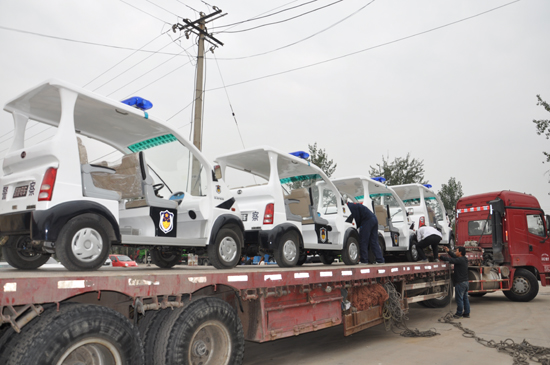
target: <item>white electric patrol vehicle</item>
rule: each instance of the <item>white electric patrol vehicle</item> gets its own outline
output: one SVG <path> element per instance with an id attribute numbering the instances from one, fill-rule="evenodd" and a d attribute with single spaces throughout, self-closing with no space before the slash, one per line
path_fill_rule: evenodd
<path id="1" fill-rule="evenodd" d="M 113 244 L 132 245 L 151 248 L 151 261 L 160 267 L 169 268 L 179 263 L 184 247 L 189 252 L 207 252 L 211 263 L 217 268 L 232 268 L 239 263 L 243 241 L 243 227 L 235 200 L 220 176 L 191 143 L 146 111 L 153 104 L 140 98 L 131 98 L 121 103 L 60 81 L 50 80 L 26 92 L 9 102 L 4 109 L 14 117 L 14 140 L 4 158 L 0 180 L 0 239 L 3 255 L 10 265 L 20 269 L 36 269 L 46 262 L 53 252 L 68 270 L 95 270 L 103 265 Z M 54 135 L 32 145 L 25 139 L 47 126 Z"/>
<path id="2" fill-rule="evenodd" d="M 405 254 L 408 261 L 414 262 L 418 260 L 418 252 L 416 246 L 416 240 L 413 239 L 413 233 L 410 229 L 411 222 L 407 215 L 405 206 L 400 198 L 392 188 L 384 184 L 385 179 L 380 177 L 374 178 L 369 178 L 362 176 L 355 176 L 351 177 L 334 179 L 332 181 L 338 189 L 340 193 L 354 202 L 361 203 L 372 211 L 376 216 L 378 220 L 379 244 L 384 255 L 391 254 Z M 374 254 L 371 251 L 370 263 L 375 261 Z"/>
<path id="3" fill-rule="evenodd" d="M 450 222 L 446 213 L 445 207 L 437 194 L 432 190 L 432 186 L 428 184 L 424 185 L 420 184 L 406 184 L 391 186 L 401 199 L 407 208 L 408 215 L 414 225 L 414 229 L 418 229 L 421 220 L 427 225 L 437 228 L 442 234 L 442 239 L 440 243 L 443 245 L 449 245 L 450 249 L 454 249 L 455 245 L 455 237 L 451 227 Z"/>
<path id="4" fill-rule="evenodd" d="M 304 264 L 308 255 L 319 254 L 323 263 L 331 264 L 337 255 L 341 255 L 344 262 L 350 266 L 359 262 L 358 235 L 349 210 L 343 203 L 342 198 L 337 189 L 321 169 L 305 160 L 308 155 L 302 152 L 295 155 L 282 152 L 270 147 L 259 147 L 217 157 L 215 161 L 220 165 L 223 175 L 230 186 L 239 206 L 245 228 L 245 246 L 247 256 L 253 256 L 262 253 L 272 253 L 278 265 L 282 267 L 290 267 Z M 234 187 L 238 181 L 237 177 L 253 182 L 252 186 Z M 235 176 L 233 181 L 230 176 Z"/>

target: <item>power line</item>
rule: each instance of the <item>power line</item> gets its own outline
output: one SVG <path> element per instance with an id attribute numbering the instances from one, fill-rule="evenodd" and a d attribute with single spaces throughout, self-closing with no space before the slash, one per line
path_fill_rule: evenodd
<path id="1" fill-rule="evenodd" d="M 136 51 L 136 49 L 134 48 L 110 45 L 99 43 L 78 40 L 48 35 L 18 29 L 1 26 L 0 25 L 0 29 L 16 32 L 37 36 L 42 37 L 60 40 L 71 42 L 84 44 L 112 48 L 116 49 Z M 163 52 L 143 50 L 138 48 L 137 51 L 148 53 L 161 54 L 170 55 L 174 55 L 174 53 Z"/>
<path id="2" fill-rule="evenodd" d="M 254 27 L 241 30 L 231 31 L 222 31 L 217 33 L 238 33 L 252 30 L 267 26 L 283 23 L 303 16 L 328 7 L 343 1 L 344 0 L 337 0 L 337 1 L 312 10 L 298 15 L 293 17 L 288 18 L 284 20 L 279 21 L 270 23 L 268 23 Z"/>
<path id="3" fill-rule="evenodd" d="M 453 25 L 472 19 L 518 2 L 522 0 L 516 0 L 488 10 L 471 16 L 424 31 L 417 33 L 391 41 L 357 51 L 322 61 L 307 65 L 267 75 L 236 83 L 207 90 L 208 91 L 212 91 L 221 89 L 225 87 L 230 87 L 244 84 L 288 73 L 312 67 L 345 58 L 364 52 L 385 46 L 405 40 L 425 34 Z"/>
<path id="4" fill-rule="evenodd" d="M 339 24 L 355 15 L 374 2 L 375 0 L 371 1 L 354 12 L 326 28 L 300 40 L 272 50 L 248 56 L 239 57 L 233 58 L 219 58 L 219 60 L 237 60 L 251 58 L 264 55 L 278 51 L 295 45 L 312 38 L 334 27 Z"/>
<path id="5" fill-rule="evenodd" d="M 173 11 L 168 10 L 153 2 L 149 0 L 145 0 L 148 2 L 169 13 L 177 17 L 179 17 L 179 15 L 172 12 Z"/>
<path id="6" fill-rule="evenodd" d="M 145 11 L 141 9 L 136 7 L 133 5 L 122 0 L 118 0 L 125 4 L 133 8 L 134 9 L 142 12 L 149 16 L 161 21 L 162 22 L 167 24 L 171 24 L 167 22 Z"/>
<path id="7" fill-rule="evenodd" d="M 214 29 L 223 28 L 242 24 L 248 22 L 257 20 L 265 18 L 279 14 L 286 11 L 292 10 L 305 5 L 318 1 L 319 0 L 312 0 L 307 2 L 293 7 L 287 8 L 277 12 L 273 13 L 267 15 L 254 17 L 246 20 L 234 23 L 210 28 L 211 30 Z"/>

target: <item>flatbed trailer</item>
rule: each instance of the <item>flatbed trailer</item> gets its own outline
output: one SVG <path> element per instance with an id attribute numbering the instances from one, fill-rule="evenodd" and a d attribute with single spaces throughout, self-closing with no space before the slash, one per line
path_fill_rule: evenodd
<path id="1" fill-rule="evenodd" d="M 171 364 L 176 363 L 241 364 L 244 352 L 244 341 L 265 342 L 343 324 L 344 335 L 349 335 L 383 322 L 382 310 L 384 298 L 366 308 L 356 298 L 373 299 L 372 289 L 390 281 L 401 295 L 401 307 L 406 311 L 410 303 L 420 302 L 430 307 L 440 307 L 449 303 L 450 269 L 447 263 L 389 263 L 381 265 L 346 265 L 335 263 L 331 265 L 309 264 L 295 268 L 283 268 L 268 266 L 240 266 L 231 270 L 219 270 L 196 266 L 180 266 L 167 270 L 142 265 L 135 269 L 103 268 L 94 272 L 70 272 L 63 269 L 41 269 L 27 272 L 13 269 L 0 269 L 0 309 L 2 324 L 0 328 L 0 363 L 8 365 L 30 361 L 37 363 L 74 364 L 77 357 L 85 364 Z M 94 361 L 98 356 L 108 360 L 101 362 Z"/>

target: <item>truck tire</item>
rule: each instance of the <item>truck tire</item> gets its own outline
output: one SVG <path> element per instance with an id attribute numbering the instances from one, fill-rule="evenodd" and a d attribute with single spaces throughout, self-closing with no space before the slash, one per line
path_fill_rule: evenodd
<path id="1" fill-rule="evenodd" d="M 299 240 L 296 233 L 292 232 L 286 232 L 282 237 L 277 248 L 274 253 L 275 259 L 279 267 L 292 267 L 296 266 L 300 256 L 300 249 Z"/>
<path id="2" fill-rule="evenodd" d="M 418 249 L 416 245 L 417 244 L 416 240 L 411 240 L 409 249 L 406 253 L 406 259 L 410 262 L 414 262 L 418 261 L 419 254 L 418 253 Z"/>
<path id="3" fill-rule="evenodd" d="M 510 290 L 504 291 L 505 296 L 509 299 L 513 301 L 520 302 L 526 302 L 530 301 L 536 297 L 538 293 L 539 289 L 538 281 L 534 274 L 526 269 L 520 268 L 515 271 L 515 272 L 512 284 L 512 288 Z"/>
<path id="4" fill-rule="evenodd" d="M 67 222 L 60 232 L 55 247 L 56 254 L 63 266 L 71 271 L 96 270 L 101 267 L 108 257 L 110 249 L 110 240 L 104 226 L 97 215 L 87 214 L 86 215 L 78 216 Z"/>
<path id="5" fill-rule="evenodd" d="M 183 250 L 181 248 L 173 247 L 155 247 L 150 250 L 151 254 L 151 262 L 157 266 L 161 268 L 170 268 L 176 265 L 181 262 L 182 258 L 182 254 Z"/>
<path id="6" fill-rule="evenodd" d="M 212 265 L 217 269 L 230 269 L 236 267 L 239 263 L 241 257 L 242 243 L 240 232 L 237 232 L 233 229 L 224 227 L 219 230 L 217 234 L 213 245 L 208 245 L 208 257 Z"/>
<path id="7" fill-rule="evenodd" d="M 358 239 L 350 235 L 344 245 L 342 253 L 342 259 L 346 265 L 356 265 L 359 261 L 359 244 Z"/>
<path id="8" fill-rule="evenodd" d="M 222 299 L 206 297 L 192 302 L 185 308 L 180 308 L 172 312 L 172 317 L 167 320 L 164 335 L 158 342 L 160 354 L 164 353 L 165 359 L 165 364 L 191 364 L 214 365 L 229 365 L 242 363 L 244 354 L 244 337 L 242 325 L 235 309 Z"/>
<path id="9" fill-rule="evenodd" d="M 159 341 L 159 337 L 163 334 L 164 330 L 163 328 L 164 324 L 173 311 L 170 309 L 164 309 L 162 310 L 154 311 L 154 313 L 149 313 L 142 321 L 146 319 L 149 314 L 150 320 L 145 322 L 139 327 L 144 350 L 144 354 L 145 364 L 150 365 L 164 365 L 165 363 L 161 361 L 162 359 L 157 357 L 156 352 L 157 342 Z"/>
<path id="10" fill-rule="evenodd" d="M 96 305 L 66 304 L 61 306 L 58 312 L 55 306 L 46 311 L 27 326 L 33 325 L 31 329 L 19 334 L 16 340 L 12 341 L 8 356 L 3 364 L 7 365 L 26 364 L 40 365 L 59 364 L 88 364 L 93 365 L 106 364 L 143 365 L 143 350 L 137 329 L 121 314 L 111 309 Z"/>
<path id="11" fill-rule="evenodd" d="M 434 288 L 434 293 L 441 292 L 442 295 L 439 297 L 419 302 L 423 305 L 428 308 L 441 308 L 446 307 L 450 303 L 453 296 L 453 284 L 451 279 L 448 287 L 445 293 L 445 287 L 438 286 Z"/>
<path id="12" fill-rule="evenodd" d="M 47 262 L 51 255 L 43 253 L 35 249 L 31 245 L 31 239 L 27 236 L 11 236 L 2 248 L 2 254 L 9 265 L 18 269 L 25 270 L 33 270 L 38 268 Z"/>

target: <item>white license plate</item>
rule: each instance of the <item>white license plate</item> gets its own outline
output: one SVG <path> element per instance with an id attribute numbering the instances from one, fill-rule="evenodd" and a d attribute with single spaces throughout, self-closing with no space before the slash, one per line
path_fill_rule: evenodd
<path id="1" fill-rule="evenodd" d="M 248 215 L 249 214 L 241 214 L 242 221 L 247 221 Z"/>
<path id="2" fill-rule="evenodd" d="M 28 189 L 28 185 L 24 185 L 26 186 L 20 186 L 15 188 L 13 196 L 13 198 L 25 197 L 27 195 Z"/>

